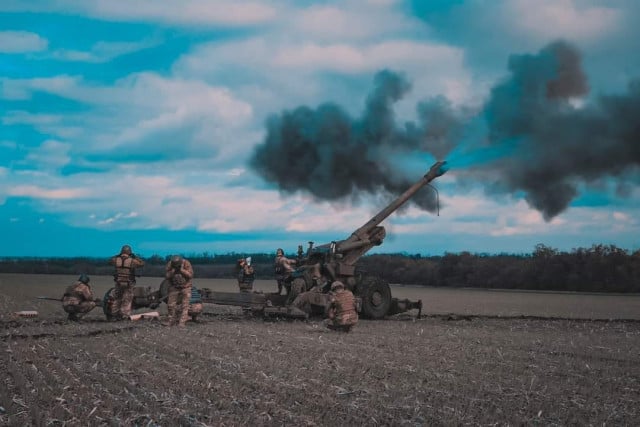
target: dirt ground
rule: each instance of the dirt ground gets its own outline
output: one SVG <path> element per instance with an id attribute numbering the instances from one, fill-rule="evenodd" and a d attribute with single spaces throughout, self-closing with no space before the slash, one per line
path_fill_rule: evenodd
<path id="1" fill-rule="evenodd" d="M 493 292 L 453 292 L 450 298 L 424 290 L 426 317 L 399 316 L 385 321 L 361 321 L 350 334 L 328 332 L 320 319 L 306 322 L 243 317 L 239 310 L 209 305 L 201 321 L 182 329 L 162 327 L 157 321 L 106 322 L 97 308 L 82 323 L 68 323 L 58 302 L 35 300 L 36 295 L 58 296 L 74 278 L 67 276 L 0 275 L 0 338 L 4 348 L 0 356 L 0 425 L 122 425 L 126 426 L 293 425 L 459 425 L 511 424 L 523 425 L 636 425 L 640 415 L 640 314 L 638 296 L 619 297 L 576 295 L 578 303 L 568 304 L 571 295 L 521 293 L 512 297 Z M 563 316 L 561 306 L 597 308 L 602 320 L 578 319 L 577 308 L 569 308 Z M 233 282 L 212 280 L 199 286 L 231 291 Z M 13 318 L 10 313 L 17 310 L 39 310 L 38 318 Z M 92 278 L 97 295 L 109 288 L 109 278 Z M 504 304 L 510 297 L 514 306 L 491 311 L 496 298 Z M 520 297 L 533 303 L 518 312 Z M 540 305 L 542 313 L 531 309 Z"/>

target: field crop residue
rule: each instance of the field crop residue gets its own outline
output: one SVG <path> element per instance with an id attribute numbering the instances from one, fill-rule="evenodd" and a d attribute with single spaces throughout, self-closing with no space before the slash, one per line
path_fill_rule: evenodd
<path id="1" fill-rule="evenodd" d="M 158 321 L 106 322 L 97 308 L 80 323 L 68 322 L 58 302 L 34 300 L 35 295 L 59 296 L 73 277 L 59 276 L 1 275 L 0 284 L 0 335 L 4 348 L 0 368 L 4 383 L 0 388 L 0 425 L 121 425 L 125 426 L 310 425 L 420 425 L 503 424 L 580 425 L 597 424 L 634 425 L 640 417 L 640 324 L 637 319 L 611 320 L 572 319 L 559 315 L 552 319 L 537 318 L 535 311 L 520 319 L 514 308 L 502 313 L 471 313 L 466 309 L 456 310 L 454 301 L 438 300 L 438 309 L 429 310 L 427 290 L 424 295 L 427 316 L 420 319 L 404 316 L 382 321 L 361 321 L 349 335 L 326 331 L 320 318 L 309 321 L 269 320 L 244 316 L 239 309 L 207 305 L 199 323 L 189 322 L 185 329 L 163 327 Z M 38 318 L 16 318 L 10 314 L 18 310 L 38 310 Z M 94 278 L 96 293 L 109 289 L 109 278 Z M 200 286 L 224 289 L 229 283 L 211 281 Z M 614 319 L 618 306 L 613 305 L 605 318 Z M 474 305 L 457 294 L 456 298 L 463 307 Z M 485 298 L 475 290 L 475 298 Z"/>

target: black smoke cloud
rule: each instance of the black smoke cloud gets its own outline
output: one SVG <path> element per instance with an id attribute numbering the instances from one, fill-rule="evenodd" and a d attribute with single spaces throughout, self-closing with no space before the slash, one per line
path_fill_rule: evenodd
<path id="1" fill-rule="evenodd" d="M 324 104 L 315 109 L 300 107 L 270 118 L 267 123 L 267 135 L 264 143 L 257 147 L 251 160 L 251 166 L 268 181 L 276 183 L 283 192 L 307 191 L 318 199 L 333 200 L 356 197 L 362 192 L 378 193 L 381 189 L 391 194 L 399 194 L 412 184 L 391 162 L 391 157 L 398 154 L 447 152 L 455 141 L 453 137 L 462 124 L 445 98 L 437 98 L 418 105 L 421 122 L 397 126 L 392 106 L 410 91 L 411 86 L 403 75 L 389 71 L 381 71 L 375 77 L 373 90 L 368 97 L 362 117 L 353 119 L 345 111 L 335 104 Z M 424 209 L 432 210 L 436 207 L 433 193 L 424 191 L 413 196 L 412 201 Z"/>
<path id="2" fill-rule="evenodd" d="M 588 89 L 578 50 L 565 43 L 557 42 L 544 48 L 536 55 L 511 56 L 509 63 L 510 78 L 494 87 L 483 111 L 489 130 L 488 145 L 504 147 L 509 154 L 491 164 L 484 165 L 478 172 L 479 176 L 496 171 L 498 179 L 494 187 L 510 193 L 523 192 L 529 205 L 540 211 L 547 221 L 563 211 L 578 194 L 580 185 L 594 183 L 605 177 L 615 177 L 620 185 L 625 181 L 624 173 L 640 166 L 640 87 L 637 82 L 631 84 L 626 95 L 598 97 L 593 103 L 575 108 L 571 101 L 587 94 Z"/>
<path id="3" fill-rule="evenodd" d="M 333 200 L 356 196 L 361 192 L 377 193 L 382 189 L 392 194 L 403 192 L 411 183 L 390 159 L 398 155 L 432 156 L 441 160 L 454 149 L 477 159 L 462 175 L 486 184 L 487 191 L 492 193 L 523 194 L 530 206 L 540 211 L 547 221 L 564 211 L 578 194 L 581 185 L 593 184 L 606 177 L 614 177 L 621 189 L 625 188 L 627 172 L 637 170 L 640 163 L 640 81 L 632 82 L 626 95 L 600 96 L 590 104 L 576 107 L 575 99 L 586 99 L 588 87 L 579 52 L 567 42 L 555 42 L 533 55 L 513 55 L 508 60 L 508 76 L 493 87 L 485 104 L 473 115 L 468 114 L 469 109 L 454 109 L 444 97 L 430 99 L 417 105 L 419 121 L 397 125 L 392 106 L 411 90 L 410 84 L 401 74 L 385 71 L 378 73 L 361 118 L 350 118 L 338 105 L 326 104 L 314 109 L 300 107 L 269 118 L 265 142 L 257 147 L 251 161 L 251 166 L 268 181 L 276 183 L 285 192 L 306 191 L 320 199 Z M 411 200 L 424 209 L 434 210 L 433 192 L 422 191 Z M 469 134 L 478 121 L 485 122 L 484 133 Z M 491 156 L 491 161 L 481 161 L 484 150 L 503 155 Z"/>

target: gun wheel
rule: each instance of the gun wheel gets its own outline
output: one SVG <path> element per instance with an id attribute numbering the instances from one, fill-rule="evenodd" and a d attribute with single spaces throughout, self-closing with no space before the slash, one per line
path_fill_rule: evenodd
<path id="1" fill-rule="evenodd" d="M 388 312 L 392 301 L 390 288 L 388 284 L 382 280 L 376 277 L 365 277 L 357 287 L 357 293 L 362 299 L 362 313 L 364 317 L 372 319 L 383 319 Z"/>

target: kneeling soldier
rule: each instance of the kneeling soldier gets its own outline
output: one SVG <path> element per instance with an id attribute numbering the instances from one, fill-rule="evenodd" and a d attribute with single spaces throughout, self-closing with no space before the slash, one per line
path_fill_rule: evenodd
<path id="1" fill-rule="evenodd" d="M 333 330 L 337 330 L 345 332 L 349 332 L 354 325 L 358 322 L 358 316 L 356 308 L 356 301 L 352 292 L 344 287 L 343 283 L 339 281 L 335 281 L 331 286 L 331 292 L 328 307 L 327 305 L 326 313 L 329 319 L 328 328 Z"/>
<path id="2" fill-rule="evenodd" d="M 82 316 L 92 310 L 96 305 L 89 283 L 90 279 L 86 274 L 82 274 L 76 283 L 66 288 L 62 301 L 63 308 L 68 314 L 68 320 L 75 321 L 79 320 Z"/>

